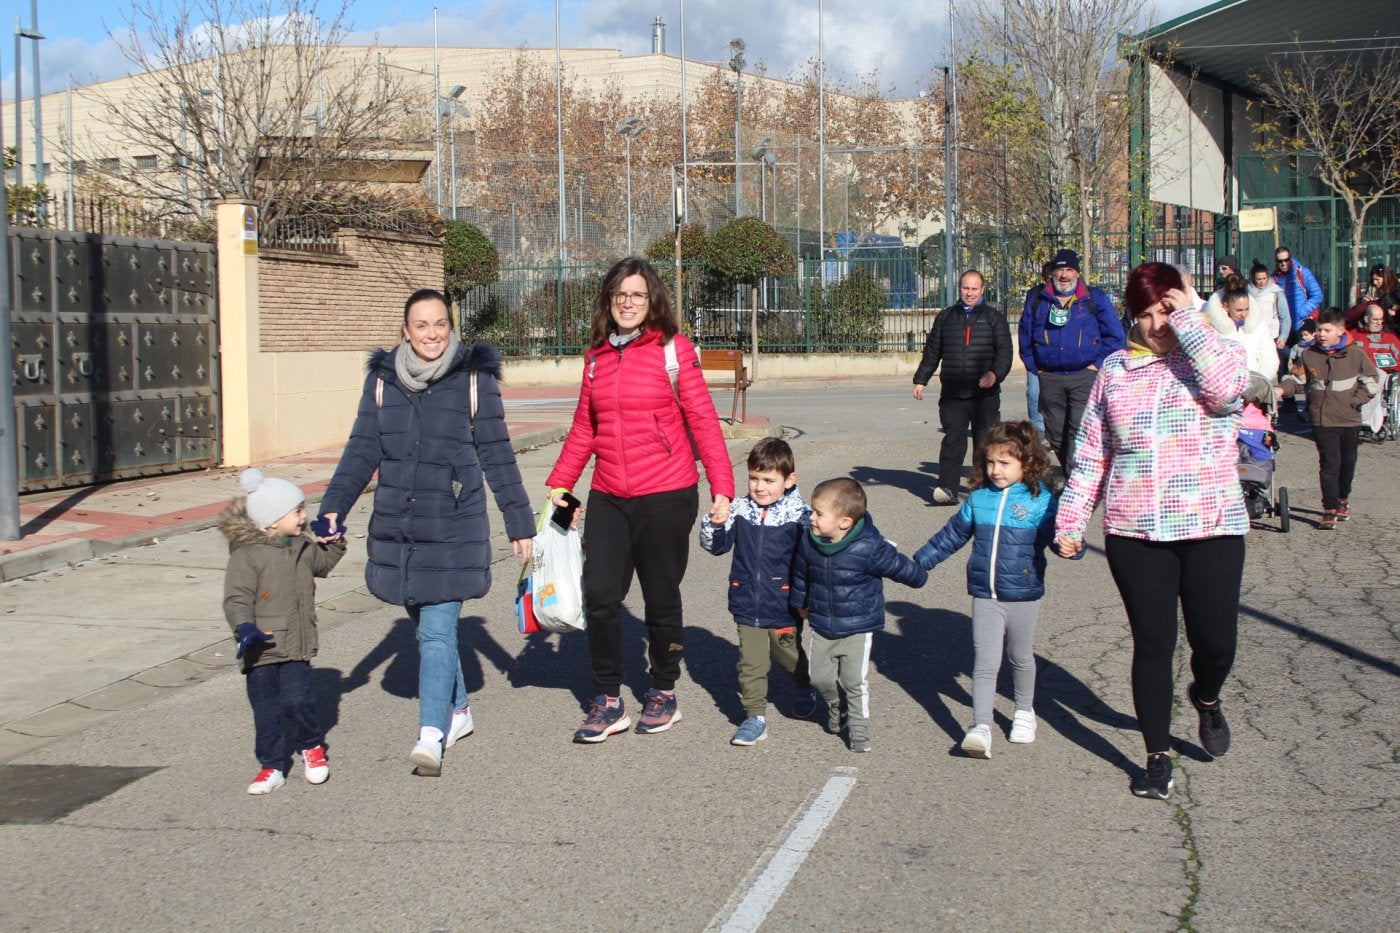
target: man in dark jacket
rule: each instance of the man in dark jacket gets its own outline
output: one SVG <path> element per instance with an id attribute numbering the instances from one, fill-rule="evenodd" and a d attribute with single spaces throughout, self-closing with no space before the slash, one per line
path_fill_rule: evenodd
<path id="1" fill-rule="evenodd" d="M 980 438 L 986 427 L 1000 420 L 1000 386 L 1010 371 L 1012 356 L 1009 328 L 1005 315 L 985 303 L 985 279 L 978 270 L 969 270 L 960 277 L 960 301 L 940 312 L 929 331 L 920 367 L 913 378 L 913 397 L 922 401 L 924 389 L 936 369 L 940 374 L 939 414 L 943 436 L 940 451 L 938 484 L 932 493 L 935 504 L 956 504 L 962 466 L 967 450 L 967 434 L 970 423 L 975 439 Z"/>
<path id="2" fill-rule="evenodd" d="M 1110 299 L 1098 288 L 1088 286 L 1081 280 L 1078 255 L 1073 250 L 1062 249 L 1055 256 L 1051 284 L 1029 296 L 1019 326 L 1019 348 L 1023 364 L 1040 378 L 1040 411 L 1044 417 L 1047 437 L 1067 476 L 1073 465 L 1073 446 L 1091 388 L 1107 355 L 1125 346 L 1123 327 Z"/>

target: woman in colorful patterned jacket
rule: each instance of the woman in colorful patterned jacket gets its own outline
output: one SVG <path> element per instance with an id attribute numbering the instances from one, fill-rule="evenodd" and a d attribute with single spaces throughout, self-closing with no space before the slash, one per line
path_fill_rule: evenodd
<path id="1" fill-rule="evenodd" d="M 680 586 L 687 564 L 690 532 L 699 511 L 697 449 L 713 495 L 707 513 L 716 524 L 726 521 L 735 489 L 733 467 L 694 347 L 680 331 L 666 288 L 649 262 L 633 257 L 619 261 L 607 272 L 596 300 L 578 405 L 559 457 L 547 480 L 554 503 L 560 506 L 591 460 L 595 463 L 588 496 L 582 587 L 596 695 L 588 715 L 573 737 L 577 743 L 599 743 L 632 725 L 620 696 L 625 666 L 621 608 L 635 573 L 644 594 L 651 682 L 636 731 L 644 734 L 664 732 L 681 719 L 675 693 L 682 651 L 682 604 Z"/>
<path id="2" fill-rule="evenodd" d="M 1103 500 L 1106 557 L 1126 610 L 1133 639 L 1132 683 L 1134 702 L 1148 757 L 1146 770 L 1132 779 L 1133 794 L 1165 800 L 1172 785 L 1170 730 L 1178 602 L 1184 619 L 1194 679 L 1186 692 L 1200 716 L 1200 744 L 1215 758 L 1228 751 L 1231 736 L 1221 709 L 1220 692 L 1235 657 L 1238 607 L 1248 521 L 1237 473 L 1236 433 L 1233 416 L 1248 380 L 1244 347 L 1224 339 L 1203 316 L 1201 300 L 1170 265 L 1149 262 L 1132 271 L 1122 298 L 1134 321 L 1126 349 L 1109 355 L 1093 388 L 1077 440 L 1074 467 L 1059 505 L 1056 524 L 1057 550 L 1063 558 L 1077 555 L 1084 547 L 1083 535 L 1094 508 Z"/>

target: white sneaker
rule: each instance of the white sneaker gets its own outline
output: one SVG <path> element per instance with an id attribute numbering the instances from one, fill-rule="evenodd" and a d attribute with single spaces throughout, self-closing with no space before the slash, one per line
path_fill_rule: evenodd
<path id="1" fill-rule="evenodd" d="M 410 762 L 415 766 L 415 773 L 421 776 L 437 777 L 441 775 L 442 769 L 442 748 L 440 743 L 431 743 L 419 741 L 411 752 L 409 758 Z"/>
<path id="2" fill-rule="evenodd" d="M 932 496 L 932 501 L 936 504 L 954 504 L 958 502 L 958 496 L 956 492 L 947 489 L 941 486 L 936 486 L 933 491 Z"/>
<path id="3" fill-rule="evenodd" d="M 310 784 L 317 785 L 325 783 L 329 777 L 329 768 L 327 756 L 323 745 L 318 745 L 303 751 L 304 777 Z"/>
<path id="4" fill-rule="evenodd" d="M 263 768 L 246 790 L 251 795 L 266 795 L 281 787 L 285 784 L 285 778 L 282 771 L 270 768 Z"/>
<path id="5" fill-rule="evenodd" d="M 1009 736 L 1009 742 L 1019 744 L 1028 744 L 1034 742 L 1037 726 L 1037 722 L 1033 711 L 1027 710 L 1017 710 L 1014 715 L 1013 721 Z"/>
<path id="6" fill-rule="evenodd" d="M 989 725 L 979 724 L 971 728 L 966 734 L 961 744 L 961 749 L 971 757 L 985 759 L 989 759 L 991 755 L 991 731 Z"/>
<path id="7" fill-rule="evenodd" d="M 451 748 L 459 738 L 472 734 L 474 730 L 474 724 L 472 715 L 469 705 L 459 710 L 454 711 L 445 740 L 445 748 Z"/>

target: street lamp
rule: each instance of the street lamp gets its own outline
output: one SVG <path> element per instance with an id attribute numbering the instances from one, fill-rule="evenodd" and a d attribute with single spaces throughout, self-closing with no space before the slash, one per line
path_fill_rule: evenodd
<path id="1" fill-rule="evenodd" d="M 760 173 L 760 218 L 766 223 L 766 207 L 767 203 L 766 188 L 766 175 L 765 168 L 774 169 L 777 163 L 777 157 L 771 148 L 771 139 L 765 136 L 751 152 L 751 157 L 759 163 Z M 775 194 L 776 192 L 776 177 L 775 179 Z"/>
<path id="2" fill-rule="evenodd" d="M 633 116 L 627 118 L 616 126 L 616 132 L 624 137 L 626 148 L 626 217 L 627 252 L 630 257 L 634 251 L 633 230 L 631 154 L 631 141 L 645 131 L 646 125 L 639 117 Z"/>
<path id="3" fill-rule="evenodd" d="M 736 74 L 735 97 L 736 107 L 734 149 L 735 217 L 741 217 L 741 195 L 742 191 L 739 160 L 742 110 L 742 71 L 746 63 L 744 52 L 746 47 L 743 38 L 734 38 L 728 43 L 732 54 L 728 65 Z"/>
<path id="4" fill-rule="evenodd" d="M 464 85 L 455 85 L 446 97 L 439 97 L 437 103 L 437 117 L 452 117 L 449 126 L 450 171 L 449 196 L 452 202 L 452 220 L 458 219 L 457 180 L 455 140 L 455 129 L 456 117 L 470 117 L 470 111 L 459 99 L 466 89 Z"/>

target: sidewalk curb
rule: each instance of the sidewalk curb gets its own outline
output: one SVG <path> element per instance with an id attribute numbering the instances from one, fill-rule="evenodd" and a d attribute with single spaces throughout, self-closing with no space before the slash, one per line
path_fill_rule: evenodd
<path id="1" fill-rule="evenodd" d="M 80 539 L 53 542 L 0 556 L 0 582 L 9 582 L 128 549 L 151 545 L 164 538 L 200 531 L 217 526 L 219 519 L 216 515 L 174 524 L 155 531 L 146 531 L 107 541 Z M 511 440 L 516 453 L 550 445 L 559 441 L 567 434 L 568 425 L 523 432 Z M 324 492 L 307 495 L 306 502 L 312 504 L 321 502 Z M 365 491 L 373 491 L 373 483 Z"/>

